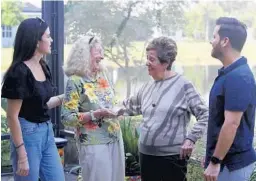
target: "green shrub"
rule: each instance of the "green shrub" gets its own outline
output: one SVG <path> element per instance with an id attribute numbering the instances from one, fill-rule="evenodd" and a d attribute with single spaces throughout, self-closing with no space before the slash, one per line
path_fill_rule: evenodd
<path id="1" fill-rule="evenodd" d="M 193 160 L 189 161 L 187 173 L 187 177 L 188 181 L 204 181 L 203 178 L 203 168 L 201 166 L 199 161 L 194 160 L 192 161 Z"/>
<path id="2" fill-rule="evenodd" d="M 6 166 L 11 164 L 10 161 L 10 141 L 8 140 L 5 140 L 1 141 L 1 166 Z M 1 98 L 1 134 L 5 134 L 9 133 L 9 129 L 7 125 L 6 112 L 6 99 Z"/>
<path id="3" fill-rule="evenodd" d="M 124 141 L 125 153 L 130 153 L 134 155 L 138 155 L 138 141 L 139 135 L 135 128 L 132 118 L 132 117 L 125 116 L 120 122 L 120 125 L 122 130 L 123 138 Z"/>
<path id="4" fill-rule="evenodd" d="M 120 125 L 122 130 L 124 144 L 125 154 L 125 162 L 126 176 L 129 176 L 140 175 L 139 157 L 138 152 L 138 143 L 139 135 L 137 131 L 136 130 L 136 123 L 141 121 L 138 121 L 142 119 L 139 117 L 130 117 L 126 116 L 120 121 Z"/>

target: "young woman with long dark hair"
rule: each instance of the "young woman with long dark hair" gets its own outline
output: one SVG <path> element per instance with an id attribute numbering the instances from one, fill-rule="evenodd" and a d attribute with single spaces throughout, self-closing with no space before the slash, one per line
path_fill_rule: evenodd
<path id="1" fill-rule="evenodd" d="M 63 95 L 53 96 L 53 88 L 50 71 L 46 63 L 43 58 L 44 55 L 51 53 L 51 45 L 52 41 L 49 28 L 46 22 L 39 18 L 30 18 L 21 22 L 19 26 L 16 34 L 14 47 L 13 60 L 3 79 L 2 93 L 2 97 L 7 99 L 7 119 L 11 135 L 11 159 L 14 172 L 14 181 L 38 181 L 39 176 L 42 181 L 61 181 L 65 180 L 64 173 L 60 158 L 55 144 L 53 131 L 48 110 L 62 104 Z"/>

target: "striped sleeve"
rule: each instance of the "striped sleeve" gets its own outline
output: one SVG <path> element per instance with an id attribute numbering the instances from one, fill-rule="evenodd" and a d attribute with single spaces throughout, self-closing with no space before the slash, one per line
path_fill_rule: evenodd
<path id="1" fill-rule="evenodd" d="M 195 142 L 200 138 L 202 137 L 206 129 L 207 129 L 209 112 L 208 111 L 208 107 L 205 102 L 195 88 L 192 83 L 188 82 L 184 85 L 185 93 L 185 95 L 188 105 L 189 112 L 195 116 L 197 121 L 193 126 L 190 132 L 187 136 L 187 140 L 188 139 L 192 141 Z"/>
<path id="2" fill-rule="evenodd" d="M 142 94 L 145 89 L 146 85 L 145 83 L 139 90 L 137 93 L 137 94 L 134 95 L 129 98 L 124 100 L 123 102 L 124 108 L 125 106 L 125 111 L 128 115 L 132 116 L 141 115 L 142 113 L 141 108 L 141 104 Z"/>

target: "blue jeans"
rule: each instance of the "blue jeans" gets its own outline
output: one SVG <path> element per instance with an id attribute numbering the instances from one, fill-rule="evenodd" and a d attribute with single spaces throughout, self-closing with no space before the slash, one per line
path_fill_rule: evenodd
<path id="1" fill-rule="evenodd" d="M 12 139 L 11 150 L 11 158 L 14 174 L 14 181 L 38 181 L 40 176 L 40 181 L 64 181 L 65 179 L 64 172 L 54 139 L 54 135 L 51 120 L 43 123 L 33 123 L 28 121 L 23 118 L 19 118 L 20 123 L 25 147 L 27 153 L 29 165 L 29 176 L 20 176 L 16 174 L 17 168 L 17 162 L 18 156 L 16 151 Z"/>
<path id="2" fill-rule="evenodd" d="M 249 181 L 251 176 L 254 169 L 255 163 L 254 163 L 252 164 L 251 164 L 245 167 L 238 170 L 237 170 L 230 172 L 227 167 L 224 167 L 223 171 L 221 172 L 220 173 L 218 177 L 218 181 Z"/>

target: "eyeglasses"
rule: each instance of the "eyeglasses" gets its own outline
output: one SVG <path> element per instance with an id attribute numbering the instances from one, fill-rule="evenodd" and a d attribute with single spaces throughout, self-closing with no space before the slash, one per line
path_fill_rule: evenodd
<path id="1" fill-rule="evenodd" d="M 91 44 L 92 40 L 96 37 L 94 36 L 92 36 L 89 40 L 89 44 Z"/>
<path id="2" fill-rule="evenodd" d="M 42 19 L 38 17 L 35 18 L 40 21 L 40 27 L 42 23 L 44 23 L 46 22 Z"/>

